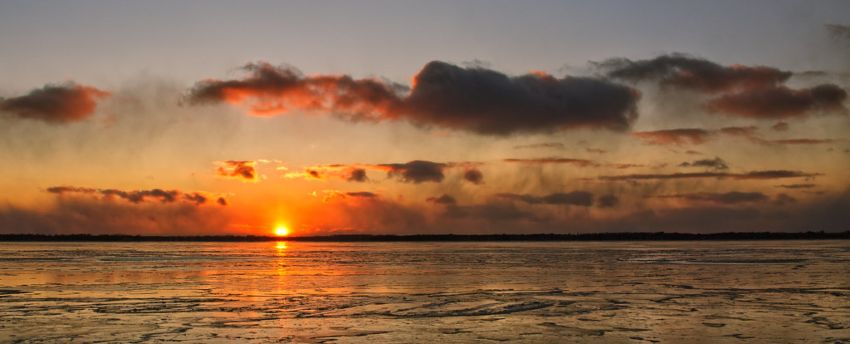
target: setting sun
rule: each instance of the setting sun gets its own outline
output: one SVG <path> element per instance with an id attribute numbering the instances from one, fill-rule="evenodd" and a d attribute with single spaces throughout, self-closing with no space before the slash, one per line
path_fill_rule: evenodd
<path id="1" fill-rule="evenodd" d="M 277 236 L 286 236 L 290 234 L 290 232 L 288 228 L 286 226 L 282 225 L 278 225 L 274 230 L 274 234 Z"/>

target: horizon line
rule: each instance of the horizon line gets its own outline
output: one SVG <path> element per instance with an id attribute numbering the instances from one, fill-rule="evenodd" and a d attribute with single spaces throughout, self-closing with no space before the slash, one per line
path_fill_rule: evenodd
<path id="1" fill-rule="evenodd" d="M 514 241 L 664 241 L 735 240 L 823 240 L 850 239 L 850 230 L 841 232 L 810 231 L 800 232 L 729 232 L 707 233 L 655 232 L 616 232 L 582 233 L 478 234 L 337 234 L 302 236 L 240 235 L 234 234 L 208 235 L 151 235 L 129 234 L 28 234 L 24 233 L 12 234 L 0 234 L 0 242 L 23 242 L 27 241 L 44 242 L 83 242 L 87 241 L 104 242 L 146 242 L 169 241 L 202 242 L 256 242 L 279 241 L 328 242 L 422 242 L 433 241 L 437 242 Z"/>

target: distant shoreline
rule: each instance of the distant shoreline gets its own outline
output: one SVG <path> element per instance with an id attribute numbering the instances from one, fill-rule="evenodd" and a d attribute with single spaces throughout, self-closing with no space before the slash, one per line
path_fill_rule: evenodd
<path id="1" fill-rule="evenodd" d="M 0 234 L 0 242 L 257 242 L 280 241 L 319 242 L 503 242 L 534 241 L 538 242 L 555 241 L 717 241 L 740 240 L 845 240 L 850 239 L 850 231 L 840 232 L 824 232 L 796 232 L 790 233 L 768 232 L 736 232 L 701 234 L 656 232 L 650 233 L 635 232 L 619 233 L 553 234 L 487 234 L 465 235 L 442 234 L 394 235 L 339 235 L 317 236 L 293 236 L 289 237 L 221 235 L 211 236 L 153 236 L 131 235 L 99 235 L 77 234 L 58 235 L 38 234 Z"/>

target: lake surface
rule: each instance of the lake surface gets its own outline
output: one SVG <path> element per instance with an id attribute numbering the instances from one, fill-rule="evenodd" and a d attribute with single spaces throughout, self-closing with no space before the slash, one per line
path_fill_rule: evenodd
<path id="1" fill-rule="evenodd" d="M 737 241 L 731 242 L 367 243 L 306 243 L 302 242 L 218 243 L 0 243 L 0 342 L 131 342 L 451 343 L 475 342 L 734 343 L 850 343 L 850 241 Z"/>

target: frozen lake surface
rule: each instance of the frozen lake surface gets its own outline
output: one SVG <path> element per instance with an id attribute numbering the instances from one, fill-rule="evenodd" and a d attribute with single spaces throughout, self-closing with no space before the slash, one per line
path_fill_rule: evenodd
<path id="1" fill-rule="evenodd" d="M 395 343 L 516 342 L 539 343 L 570 342 L 641 343 L 850 343 L 850 241 L 736 241 L 726 242 L 339 243 L 272 242 L 254 243 L 0 243 L 0 343 L 91 342 Z"/>

